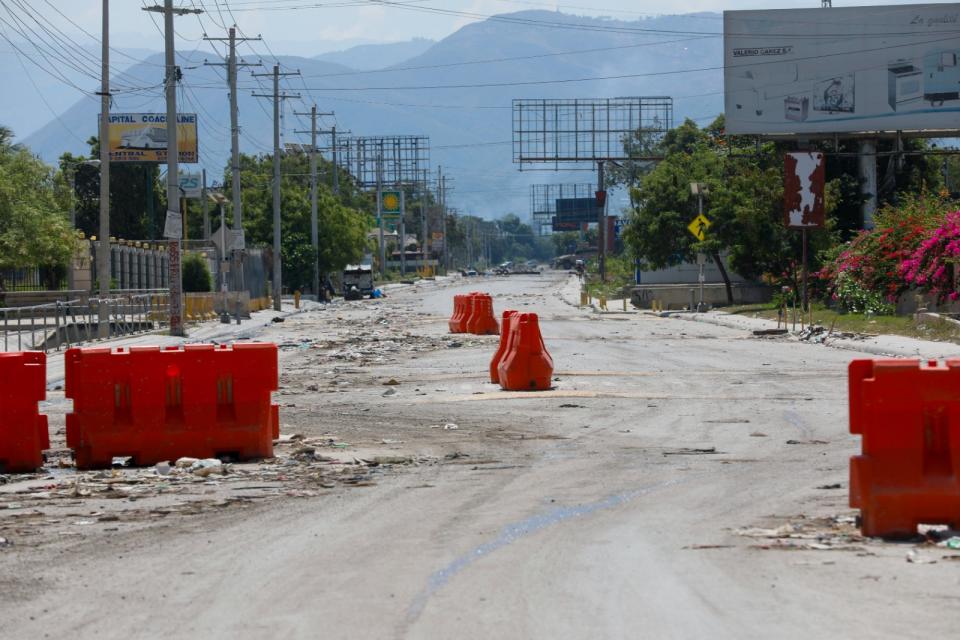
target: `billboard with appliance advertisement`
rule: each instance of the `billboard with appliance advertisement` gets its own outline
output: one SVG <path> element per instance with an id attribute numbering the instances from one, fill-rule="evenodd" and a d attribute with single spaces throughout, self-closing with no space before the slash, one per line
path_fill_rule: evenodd
<path id="1" fill-rule="evenodd" d="M 804 9 L 724 11 L 725 116 L 727 133 L 760 135 L 935 130 L 957 130 L 960 110 L 960 3 Z"/>

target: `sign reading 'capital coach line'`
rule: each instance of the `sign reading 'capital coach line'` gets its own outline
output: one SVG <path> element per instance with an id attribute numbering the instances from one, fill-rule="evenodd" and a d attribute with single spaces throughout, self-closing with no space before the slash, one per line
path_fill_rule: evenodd
<path id="1" fill-rule="evenodd" d="M 111 162 L 126 162 L 165 163 L 167 154 L 166 114 L 158 113 L 113 113 L 109 115 L 108 146 Z M 179 163 L 198 163 L 197 115 L 180 113 L 178 117 L 177 125 L 178 159 Z"/>

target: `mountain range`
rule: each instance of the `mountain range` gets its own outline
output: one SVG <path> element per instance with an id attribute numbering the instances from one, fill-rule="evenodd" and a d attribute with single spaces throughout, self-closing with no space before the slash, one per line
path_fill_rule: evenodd
<path id="1" fill-rule="evenodd" d="M 722 111 L 722 16 L 708 13 L 646 18 L 635 21 L 583 17 L 544 11 L 523 11 L 472 23 L 436 43 L 422 40 L 384 45 L 366 45 L 313 58 L 278 55 L 283 71 L 299 70 L 301 75 L 285 78 L 281 88 L 292 97 L 284 101 L 283 142 L 305 142 L 307 138 L 294 132 L 310 128 L 307 119 L 293 112 L 304 112 L 315 102 L 319 111 L 335 111 L 338 129 L 357 135 L 429 135 L 432 163 L 454 178 L 448 203 L 464 212 L 492 218 L 511 211 L 525 218 L 529 215 L 531 183 L 594 182 L 593 174 L 585 171 L 518 171 L 512 160 L 512 98 L 598 98 L 624 96 L 673 96 L 675 125 L 688 117 L 704 125 Z M 222 67 L 204 65 L 204 61 L 221 62 L 199 52 L 180 51 L 177 59 L 183 73 L 178 109 L 198 113 L 201 163 L 213 180 L 220 180 L 229 154 L 228 96 Z M 99 100 L 87 97 L 67 106 L 51 95 L 48 82 L 33 92 L 44 94 L 56 117 L 20 140 L 49 163 L 65 151 L 86 152 L 85 139 L 96 134 Z M 270 78 L 254 78 L 244 70 L 238 92 L 242 150 L 247 153 L 272 152 L 272 103 L 251 94 L 271 92 Z M 112 112 L 164 111 L 162 92 L 163 56 L 155 53 L 130 66 L 114 82 L 147 89 L 115 95 Z M 611 194 L 612 211 L 625 202 L 623 194 Z M 279 54 L 283 43 L 274 41 L 271 48 Z M 377 59 L 390 63 L 375 69 Z M 335 121 L 324 117 L 324 128 Z M 253 71 L 270 72 L 268 66 Z"/>

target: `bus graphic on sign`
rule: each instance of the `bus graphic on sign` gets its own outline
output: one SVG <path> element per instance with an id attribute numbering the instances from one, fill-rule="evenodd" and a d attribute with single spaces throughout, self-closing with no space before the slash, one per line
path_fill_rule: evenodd
<path id="1" fill-rule="evenodd" d="M 119 147 L 125 149 L 167 149 L 167 135 L 165 127 L 150 126 L 125 132 L 121 135 L 121 141 Z"/>

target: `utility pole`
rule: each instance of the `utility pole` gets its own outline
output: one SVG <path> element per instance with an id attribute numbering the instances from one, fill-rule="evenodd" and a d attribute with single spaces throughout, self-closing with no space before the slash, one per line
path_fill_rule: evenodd
<path id="1" fill-rule="evenodd" d="M 237 239 L 232 252 L 232 265 L 235 273 L 234 279 L 238 291 L 241 287 L 242 270 L 238 253 L 245 245 L 242 222 L 242 206 L 240 164 L 237 85 L 239 67 L 247 67 L 262 66 L 258 63 L 237 62 L 236 49 L 237 42 L 262 40 L 259 36 L 254 38 L 245 37 L 237 38 L 235 27 L 230 27 L 227 38 L 214 38 L 203 36 L 206 41 L 226 41 L 228 45 L 228 53 L 226 63 L 203 63 L 207 66 L 226 66 L 230 105 L 231 149 L 231 173 L 233 212 L 233 227 Z M 221 226 L 226 227 L 225 217 L 221 216 Z"/>
<path id="2" fill-rule="evenodd" d="M 335 115 L 331 112 L 318 113 L 316 105 L 313 105 L 309 113 L 294 112 L 298 115 L 309 115 L 311 119 L 311 128 L 309 132 L 311 135 L 310 156 L 311 192 L 311 243 L 314 249 L 313 270 L 313 294 L 320 300 L 319 292 L 320 288 L 318 253 L 319 248 L 318 225 L 317 180 L 317 117 L 324 115 Z M 296 131 L 296 133 L 308 133 L 303 131 Z"/>
<path id="3" fill-rule="evenodd" d="M 337 131 L 335 124 L 331 129 L 332 153 L 332 168 L 333 190 L 334 195 L 339 196 L 340 192 L 339 186 L 338 167 L 338 156 Z"/>
<path id="4" fill-rule="evenodd" d="M 441 231 L 443 235 L 442 254 L 442 262 L 445 276 L 449 267 L 448 253 L 449 241 L 447 234 L 447 223 L 445 191 L 445 178 L 442 173 L 442 167 L 438 165 L 438 181 L 437 185 L 438 197 L 438 201 L 441 219 Z"/>
<path id="5" fill-rule="evenodd" d="M 242 210 L 239 153 L 239 135 L 237 93 L 238 67 L 259 67 L 261 63 L 252 63 L 238 62 L 236 55 L 236 42 L 253 41 L 260 41 L 262 37 L 236 37 L 236 27 L 231 27 L 228 31 L 228 38 L 203 37 L 207 41 L 223 41 L 228 42 L 228 52 L 227 61 L 223 63 L 212 63 L 204 62 L 205 66 L 226 66 L 230 101 L 232 194 L 234 215 L 234 230 L 242 233 Z"/>
<path id="6" fill-rule="evenodd" d="M 281 230 L 281 177 L 280 122 L 280 99 L 299 98 L 299 94 L 280 94 L 279 81 L 281 76 L 299 75 L 299 71 L 293 72 L 280 72 L 279 64 L 275 64 L 271 74 L 251 74 L 256 77 L 263 76 L 273 76 L 273 94 L 252 94 L 256 97 L 268 97 L 273 99 L 273 124 L 274 142 L 273 165 L 273 296 L 273 307 L 275 311 L 281 311 L 282 295 Z"/>
<path id="7" fill-rule="evenodd" d="M 206 170 L 202 168 L 201 175 L 202 180 L 201 191 L 201 206 L 203 226 L 203 231 L 202 236 L 203 240 L 210 240 L 211 236 L 211 226 L 209 214 L 209 207 L 207 187 L 207 181 Z"/>
<path id="8" fill-rule="evenodd" d="M 602 205 L 598 207 L 598 269 L 601 283 L 606 282 L 606 258 L 607 240 L 606 201 L 604 196 L 604 201 Z M 597 162 L 598 174 L 597 199 L 599 200 L 601 192 L 605 192 L 605 179 L 604 175 L 605 163 L 604 159 Z"/>
<path id="9" fill-rule="evenodd" d="M 102 339 L 109 337 L 110 330 L 109 317 L 109 308 L 105 299 L 109 296 L 111 276 L 110 265 L 109 212 L 110 179 L 109 142 L 109 117 L 110 101 L 109 76 L 109 0 L 102 0 L 102 32 L 101 107 L 99 136 L 100 148 L 100 192 L 99 215 L 99 243 L 97 253 L 97 269 L 99 284 L 98 325 L 98 336 Z"/>
<path id="10" fill-rule="evenodd" d="M 377 216 L 379 231 L 379 248 L 381 277 L 385 279 L 386 270 L 385 228 L 382 209 L 382 162 L 383 158 L 382 145 L 378 151 L 376 171 L 377 179 L 376 195 L 377 201 Z"/>
<path id="11" fill-rule="evenodd" d="M 425 207 L 424 199 L 427 189 L 427 184 L 428 178 L 427 169 L 424 169 L 422 181 L 418 186 L 418 198 L 422 237 L 423 237 L 422 252 L 424 261 L 423 266 L 426 269 L 429 258 L 429 245 L 428 218 Z"/>
<path id="12" fill-rule="evenodd" d="M 180 71 L 175 62 L 174 34 L 174 16 L 203 13 L 200 9 L 174 8 L 171 0 L 164 0 L 164 6 L 143 7 L 145 11 L 164 13 L 164 24 L 166 80 L 167 188 L 168 211 L 166 217 L 164 234 L 168 239 L 169 319 L 171 336 L 184 336 L 182 312 L 183 301 L 182 294 L 180 239 L 185 226 L 180 210 L 180 192 L 178 176 L 178 151 L 176 90 Z"/>

